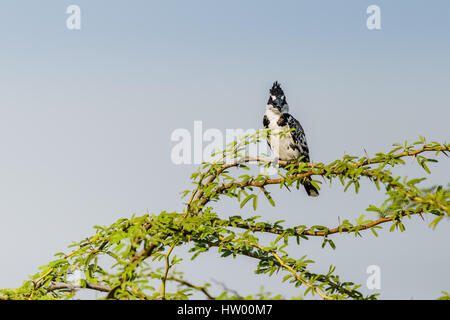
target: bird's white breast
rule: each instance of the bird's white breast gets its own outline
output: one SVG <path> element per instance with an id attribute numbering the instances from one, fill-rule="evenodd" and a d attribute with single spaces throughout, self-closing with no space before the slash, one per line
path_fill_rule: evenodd
<path id="1" fill-rule="evenodd" d="M 274 157 L 278 158 L 281 160 L 293 160 L 297 159 L 300 155 L 299 151 L 290 147 L 290 145 L 294 144 L 292 137 L 289 133 L 285 136 L 281 137 L 278 133 L 279 133 L 287 129 L 286 127 L 280 127 L 277 123 L 280 118 L 281 113 L 274 111 L 271 106 L 267 106 L 265 114 L 269 122 L 268 127 L 271 131 L 272 134 L 269 138 L 271 149 L 274 154 Z"/>

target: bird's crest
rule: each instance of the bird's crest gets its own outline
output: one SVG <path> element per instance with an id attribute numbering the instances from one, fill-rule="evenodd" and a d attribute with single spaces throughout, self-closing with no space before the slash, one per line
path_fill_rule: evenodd
<path id="1" fill-rule="evenodd" d="M 270 94 L 276 96 L 281 96 L 285 94 L 281 88 L 280 84 L 276 81 L 275 81 L 271 89 L 270 90 Z"/>

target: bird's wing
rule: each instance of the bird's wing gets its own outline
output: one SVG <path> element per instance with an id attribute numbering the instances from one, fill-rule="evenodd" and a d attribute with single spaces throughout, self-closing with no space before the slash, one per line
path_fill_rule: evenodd
<path id="1" fill-rule="evenodd" d="M 270 122 L 267 116 L 268 115 L 264 115 L 263 120 L 263 124 L 264 128 L 266 128 L 267 129 L 269 125 Z M 271 147 L 271 145 L 269 139 L 266 140 L 269 146 L 270 149 Z"/>
<path id="2" fill-rule="evenodd" d="M 268 128 L 270 122 L 266 114 L 264 114 L 263 120 L 263 124 L 264 128 Z"/>
<path id="3" fill-rule="evenodd" d="M 308 162 L 310 161 L 309 156 L 309 150 L 306 139 L 305 133 L 301 125 L 297 119 L 296 119 L 291 115 L 287 113 L 282 115 L 286 116 L 285 117 L 289 129 L 294 129 L 294 131 L 290 132 L 292 138 L 295 144 L 296 145 L 292 147 L 296 147 L 304 157 L 303 160 L 304 162 Z"/>

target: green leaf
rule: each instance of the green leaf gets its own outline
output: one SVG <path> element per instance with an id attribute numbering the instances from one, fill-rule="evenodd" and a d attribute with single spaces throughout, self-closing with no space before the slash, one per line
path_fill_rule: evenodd
<path id="1" fill-rule="evenodd" d="M 255 197 L 255 195 L 253 194 L 248 195 L 242 202 L 241 201 L 240 208 L 243 208 L 247 202 L 251 200 L 251 199 Z"/>
<path id="2" fill-rule="evenodd" d="M 253 200 L 253 208 L 255 212 L 257 208 L 257 195 L 254 195 Z"/>

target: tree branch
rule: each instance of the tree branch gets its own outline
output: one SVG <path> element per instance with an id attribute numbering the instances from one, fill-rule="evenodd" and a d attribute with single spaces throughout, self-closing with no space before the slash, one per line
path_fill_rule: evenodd
<path id="1" fill-rule="evenodd" d="M 218 219 L 218 221 L 226 224 L 231 227 L 235 227 L 249 230 L 255 232 L 263 232 L 281 235 L 286 233 L 286 229 L 267 228 L 255 226 L 250 224 L 241 223 L 237 223 L 230 221 Z M 295 227 L 293 228 L 295 231 L 293 236 L 297 235 L 300 236 L 302 235 L 307 236 L 317 236 L 322 237 L 327 236 L 333 234 L 345 232 L 345 233 L 354 231 L 350 228 L 340 225 L 331 229 L 327 229 L 327 231 L 316 231 L 309 229 L 301 231 L 295 230 Z M 358 231 L 369 229 L 380 224 L 392 221 L 399 217 L 389 216 L 391 217 L 382 217 L 378 219 L 362 225 L 354 226 L 358 228 Z M 413 212 L 408 212 L 404 211 L 400 213 L 401 217 L 411 215 L 424 213 L 422 209 L 417 210 L 419 211 Z"/>
<path id="2" fill-rule="evenodd" d="M 101 285 L 88 282 L 86 282 L 86 287 L 82 287 L 82 286 L 65 283 L 55 283 L 46 288 L 46 290 L 50 292 L 52 291 L 68 289 L 70 290 L 81 289 L 90 289 L 102 292 L 106 292 L 107 293 L 111 291 L 110 287 L 106 285 Z"/>

